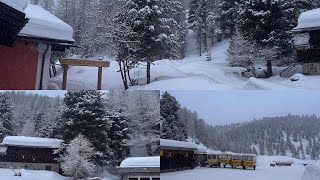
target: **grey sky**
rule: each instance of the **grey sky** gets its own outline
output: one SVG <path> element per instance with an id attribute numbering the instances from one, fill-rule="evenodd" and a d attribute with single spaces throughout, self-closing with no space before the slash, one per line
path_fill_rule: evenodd
<path id="1" fill-rule="evenodd" d="M 182 107 L 185 106 L 192 110 L 197 111 L 200 118 L 202 118 L 207 122 L 214 125 L 227 124 L 237 122 L 251 121 L 255 118 L 259 118 L 267 116 L 278 116 L 290 114 L 296 115 L 297 114 L 315 114 L 320 116 L 320 91 L 169 91 L 169 93 L 176 97 L 181 104 Z"/>

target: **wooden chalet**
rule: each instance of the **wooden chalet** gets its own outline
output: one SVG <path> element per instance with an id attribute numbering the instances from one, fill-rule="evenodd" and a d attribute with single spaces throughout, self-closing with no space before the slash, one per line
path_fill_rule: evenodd
<path id="1" fill-rule="evenodd" d="M 160 156 L 161 172 L 180 171 L 178 170 L 193 169 L 196 165 L 196 160 L 195 153 L 198 149 L 196 144 L 189 142 L 184 142 L 172 140 L 162 139 L 160 139 Z"/>
<path id="2" fill-rule="evenodd" d="M 159 155 L 154 157 L 134 157 L 128 158 L 122 161 L 120 165 L 116 168 L 121 176 L 121 180 L 160 180 L 160 159 Z"/>
<path id="3" fill-rule="evenodd" d="M 308 11 L 301 14 L 298 21 L 298 26 L 293 29 L 295 37 L 295 46 L 297 50 L 297 61 L 303 64 L 304 74 L 311 75 L 320 75 L 320 19 L 320 9 L 316 9 Z"/>
<path id="4" fill-rule="evenodd" d="M 50 76 L 51 54 L 55 51 L 65 51 L 65 49 L 71 47 L 74 42 L 73 35 L 73 31 L 72 27 L 39 6 L 28 4 L 28 0 L 16 0 L 6 1 L 0 0 L 0 90 L 47 90 L 49 85 L 48 81 Z M 26 1 L 27 6 L 17 10 L 14 6 L 10 6 L 11 4 L 20 3 Z M 5 2 L 11 2 L 8 4 Z"/>
<path id="5" fill-rule="evenodd" d="M 60 148 L 60 146 L 63 141 L 58 139 L 40 138 L 31 137 L 15 136 L 6 136 L 0 146 L 0 168 L 28 169 L 33 170 L 47 170 L 56 172 L 60 174 L 60 166 L 56 159 L 57 155 L 53 153 L 54 150 Z"/>

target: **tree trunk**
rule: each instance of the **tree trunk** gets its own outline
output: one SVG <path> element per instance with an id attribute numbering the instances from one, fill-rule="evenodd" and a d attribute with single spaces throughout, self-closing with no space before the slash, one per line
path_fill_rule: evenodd
<path id="1" fill-rule="evenodd" d="M 151 61 L 148 57 L 147 62 L 147 84 L 150 84 L 151 82 Z"/>
<path id="2" fill-rule="evenodd" d="M 272 66 L 272 62 L 273 61 L 269 60 L 267 62 L 267 78 L 269 78 L 273 76 Z"/>
<path id="3" fill-rule="evenodd" d="M 122 66 L 123 62 L 122 60 L 119 60 L 119 65 L 122 79 L 124 87 L 125 87 L 125 91 L 126 90 L 128 89 L 128 85 L 126 77 L 125 67 Z"/>

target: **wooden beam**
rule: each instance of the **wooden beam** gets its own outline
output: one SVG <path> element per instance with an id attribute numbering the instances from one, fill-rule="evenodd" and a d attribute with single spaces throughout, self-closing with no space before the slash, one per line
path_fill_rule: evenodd
<path id="1" fill-rule="evenodd" d="M 61 59 L 60 61 L 61 65 L 76 66 L 80 66 L 97 67 L 108 67 L 110 66 L 110 62 L 108 61 L 89 60 L 77 59 Z"/>
<path id="2" fill-rule="evenodd" d="M 97 90 L 101 90 L 102 88 L 102 67 L 99 67 L 98 70 L 98 81 Z"/>
<path id="3" fill-rule="evenodd" d="M 67 86 L 67 79 L 68 69 L 68 65 L 63 65 L 63 81 L 62 90 L 66 90 Z"/>

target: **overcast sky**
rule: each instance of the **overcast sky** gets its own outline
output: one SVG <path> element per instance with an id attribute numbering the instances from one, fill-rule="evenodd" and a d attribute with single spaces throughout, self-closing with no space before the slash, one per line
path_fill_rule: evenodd
<path id="1" fill-rule="evenodd" d="M 260 118 L 268 116 L 278 116 L 290 114 L 296 115 L 305 114 L 315 114 L 320 116 L 320 91 L 169 91 L 169 93 L 176 97 L 183 107 L 185 106 L 192 110 L 197 111 L 200 118 L 202 118 L 207 122 L 214 125 L 230 124 L 230 123 L 250 121 L 256 118 Z"/>

